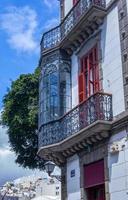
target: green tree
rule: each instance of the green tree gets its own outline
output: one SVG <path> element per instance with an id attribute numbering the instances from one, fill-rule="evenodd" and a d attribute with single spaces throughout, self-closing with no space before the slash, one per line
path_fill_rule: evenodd
<path id="1" fill-rule="evenodd" d="M 27 167 L 31 169 L 39 168 L 43 168 L 44 164 L 44 161 L 40 160 L 37 156 L 38 146 L 38 137 L 37 133 L 38 127 L 38 99 L 39 95 L 38 91 L 39 81 L 39 68 L 37 68 L 33 74 L 31 74 L 21 75 L 17 80 L 12 82 L 10 89 L 4 97 L 3 101 L 4 109 L 2 113 L 2 123 L 8 127 L 8 133 L 10 145 L 13 151 L 15 152 L 16 156 L 16 163 L 17 163 L 25 168 Z"/>

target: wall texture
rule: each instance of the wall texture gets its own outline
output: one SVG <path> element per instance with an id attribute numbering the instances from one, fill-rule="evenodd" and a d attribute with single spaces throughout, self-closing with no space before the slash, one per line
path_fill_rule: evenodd
<path id="1" fill-rule="evenodd" d="M 80 198 L 80 173 L 79 158 L 77 155 L 75 155 L 73 156 L 68 159 L 67 160 L 67 194 L 68 200 L 79 200 Z"/>
<path id="2" fill-rule="evenodd" d="M 125 145 L 120 151 L 114 154 L 110 154 L 109 152 L 108 158 L 109 176 L 109 185 L 110 199 L 113 200 L 127 200 L 128 198 L 128 140 L 126 131 L 123 131 L 111 137 L 109 144 L 109 147 L 113 142 L 117 142 Z"/>
<path id="3" fill-rule="evenodd" d="M 105 92 L 112 93 L 113 97 L 113 114 L 114 116 L 117 115 L 125 110 L 124 97 L 123 81 L 122 70 L 122 62 L 121 57 L 120 40 L 119 24 L 118 15 L 118 9 L 116 5 L 109 13 L 106 18 L 103 25 L 102 24 L 101 40 L 102 60 L 102 64 L 101 62 L 103 74 L 103 88 Z"/>
<path id="4" fill-rule="evenodd" d="M 123 79 L 124 94 L 125 104 L 125 109 L 128 110 L 128 15 L 127 4 L 126 0 L 120 0 L 118 3 L 118 11 L 119 21 L 120 35 L 121 51 L 122 59 L 122 63 Z"/>
<path id="5" fill-rule="evenodd" d="M 69 12 L 73 5 L 73 0 L 65 0 L 64 3 L 64 12 L 65 16 L 66 16 L 68 12 Z"/>
<path id="6" fill-rule="evenodd" d="M 71 70 L 71 74 L 72 88 L 72 108 L 76 106 L 76 104 L 77 106 L 79 102 L 78 97 L 78 59 L 76 55 L 74 53 L 71 58 L 71 64 L 72 62 Z"/>

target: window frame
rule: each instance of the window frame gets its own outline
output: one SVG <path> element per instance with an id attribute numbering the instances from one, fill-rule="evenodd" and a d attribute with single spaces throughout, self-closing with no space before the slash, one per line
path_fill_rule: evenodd
<path id="1" fill-rule="evenodd" d="M 100 91 L 100 87 L 99 72 L 99 61 L 98 48 L 98 44 L 97 44 L 93 46 L 85 55 L 80 58 L 80 68 L 78 80 L 79 87 L 79 103 L 83 102 L 85 100 L 91 96 L 92 95 L 99 91 Z M 80 81 L 80 77 L 82 77 L 81 79 Z M 85 77 L 86 75 L 86 79 Z M 82 87 L 82 91 L 81 90 Z M 82 96 L 81 94 L 82 93 Z"/>

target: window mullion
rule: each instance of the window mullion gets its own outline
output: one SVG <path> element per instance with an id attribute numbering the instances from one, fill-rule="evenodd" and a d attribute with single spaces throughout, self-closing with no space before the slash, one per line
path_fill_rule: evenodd
<path id="1" fill-rule="evenodd" d="M 87 86 L 88 90 L 87 93 L 87 97 L 91 96 L 90 95 L 91 86 L 90 83 L 90 63 L 89 54 L 87 57 L 87 65 L 88 77 Z"/>

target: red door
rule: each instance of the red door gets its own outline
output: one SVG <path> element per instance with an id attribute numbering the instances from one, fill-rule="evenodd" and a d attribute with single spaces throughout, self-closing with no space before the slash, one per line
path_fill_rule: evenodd
<path id="1" fill-rule="evenodd" d="M 88 200 L 105 200 L 105 186 L 104 182 L 105 184 L 104 169 L 104 160 L 100 160 L 100 161 L 95 162 L 88 165 L 85 165 L 84 168 L 84 180 L 85 188 L 87 192 L 87 194 Z"/>
<path id="2" fill-rule="evenodd" d="M 100 185 L 100 186 L 90 188 L 90 190 L 89 188 L 87 192 L 88 196 L 88 200 L 105 200 L 105 192 L 104 185 Z"/>

